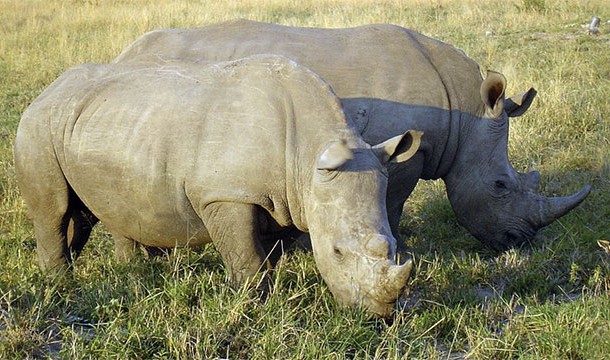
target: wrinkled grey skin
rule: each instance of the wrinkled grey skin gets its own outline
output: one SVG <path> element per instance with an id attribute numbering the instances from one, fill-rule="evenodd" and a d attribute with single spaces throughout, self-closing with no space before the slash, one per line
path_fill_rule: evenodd
<path id="1" fill-rule="evenodd" d="M 410 131 L 373 147 L 362 141 L 331 88 L 317 74 L 280 56 L 258 56 L 204 67 L 175 62 L 160 66 L 84 65 L 69 69 L 35 100 L 22 116 L 15 143 L 15 164 L 19 185 L 35 227 L 39 263 L 44 270 L 65 270 L 83 248 L 95 223 L 101 220 L 119 242 L 160 248 L 215 243 L 235 284 L 241 284 L 268 263 L 261 239 L 273 237 L 272 230 L 293 228 L 310 233 L 315 260 L 325 281 L 340 304 L 363 306 L 373 313 L 388 316 L 411 271 L 411 261 L 399 266 L 394 261 L 397 241 L 392 237 L 385 210 L 387 179 L 386 162 L 403 162 L 415 154 L 422 134 Z"/>
<path id="2" fill-rule="evenodd" d="M 331 84 L 366 141 L 374 144 L 410 129 L 422 130 L 425 134 L 419 153 L 408 162 L 390 167 L 387 205 L 390 224 L 394 235 L 398 237 L 398 225 L 404 203 L 419 179 L 444 179 L 448 196 L 459 222 L 483 243 L 499 249 L 519 245 L 532 239 L 537 230 L 564 215 L 583 201 L 591 189 L 587 185 L 574 195 L 563 198 L 550 198 L 538 195 L 539 175 L 536 171 L 525 174 L 517 173 L 507 157 L 508 118 L 518 116 L 526 111 L 536 94 L 533 89 L 509 99 L 504 96 L 506 85 L 504 77 L 493 72 L 484 81 L 478 65 L 454 47 L 400 27 L 389 25 L 371 25 L 348 29 L 322 29 L 289 27 L 242 20 L 189 30 L 174 29 L 152 31 L 139 38 L 116 58 L 116 62 L 162 61 L 169 58 L 180 58 L 205 62 L 231 59 L 258 53 L 274 53 L 286 56 L 310 68 Z"/>

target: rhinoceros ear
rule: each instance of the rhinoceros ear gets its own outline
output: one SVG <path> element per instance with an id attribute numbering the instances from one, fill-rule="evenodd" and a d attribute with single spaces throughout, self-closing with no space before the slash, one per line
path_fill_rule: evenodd
<path id="1" fill-rule="evenodd" d="M 408 160 L 416 154 L 420 146 L 423 132 L 413 130 L 409 130 L 403 134 L 394 137 L 372 147 L 373 151 L 382 163 L 384 164 L 390 161 L 400 163 Z"/>
<path id="2" fill-rule="evenodd" d="M 511 117 L 517 117 L 522 115 L 528 110 L 532 103 L 537 93 L 534 88 L 530 88 L 528 91 L 515 95 L 505 100 L 504 101 L 504 107 L 508 116 Z"/>
<path id="3" fill-rule="evenodd" d="M 345 140 L 334 142 L 322 153 L 317 162 L 316 166 L 318 170 L 335 170 L 349 160 L 353 158 L 353 153 L 351 149 L 346 144 Z"/>
<path id="4" fill-rule="evenodd" d="M 487 76 L 481 85 L 480 91 L 482 100 L 485 105 L 490 116 L 495 118 L 501 116 L 504 108 L 504 95 L 506 84 L 506 79 L 502 74 L 492 71 L 488 71 Z"/>

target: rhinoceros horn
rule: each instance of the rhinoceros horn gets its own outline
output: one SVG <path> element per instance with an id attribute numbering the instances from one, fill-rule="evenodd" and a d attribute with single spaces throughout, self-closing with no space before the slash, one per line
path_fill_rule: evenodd
<path id="1" fill-rule="evenodd" d="M 413 267 L 413 262 L 410 258 L 406 262 L 401 265 L 394 265 L 390 267 L 388 274 L 389 274 L 389 278 L 393 280 L 395 284 L 397 289 L 401 289 L 405 286 L 407 282 Z"/>
<path id="2" fill-rule="evenodd" d="M 398 265 L 389 260 L 385 260 L 382 266 L 383 267 L 387 268 L 387 275 L 386 286 L 382 291 L 381 298 L 386 298 L 390 301 L 396 300 L 396 294 L 400 292 L 405 286 L 411 273 L 413 266 L 412 260 L 408 258 L 402 265 Z M 368 239 L 366 246 L 367 254 L 380 258 L 386 258 L 392 254 L 390 240 L 383 236 L 375 235 Z"/>
<path id="3" fill-rule="evenodd" d="M 387 286 L 381 289 L 380 300 L 387 300 L 387 302 L 391 302 L 396 300 L 398 294 L 403 290 L 406 285 L 411 273 L 413 266 L 413 261 L 410 259 L 401 265 L 391 264 L 388 269 L 387 275 L 388 277 Z"/>
<path id="4" fill-rule="evenodd" d="M 542 227 L 548 225 L 560 217 L 564 215 L 577 206 L 587 197 L 591 190 L 591 185 L 586 185 L 580 190 L 578 192 L 566 197 L 546 197 L 537 195 L 538 210 L 537 213 L 532 220 L 538 227 Z"/>

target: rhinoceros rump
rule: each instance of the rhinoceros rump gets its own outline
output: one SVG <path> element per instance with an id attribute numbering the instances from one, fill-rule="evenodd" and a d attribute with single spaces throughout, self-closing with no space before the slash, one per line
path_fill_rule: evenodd
<path id="1" fill-rule="evenodd" d="M 407 129 L 416 129 L 425 133 L 420 151 L 409 162 L 392 165 L 389 169 L 387 201 L 389 219 L 393 234 L 398 237 L 398 225 L 404 204 L 419 179 L 444 179 L 448 196 L 459 222 L 482 242 L 496 248 L 519 245 L 532 239 L 539 228 L 549 224 L 581 203 L 590 191 L 589 185 L 570 197 L 548 198 L 538 194 L 539 173 L 519 174 L 511 165 L 507 156 L 508 118 L 521 115 L 528 109 L 535 95 L 534 89 L 510 98 L 504 98 L 506 84 L 503 76 L 493 72 L 483 81 L 478 65 L 452 46 L 429 38 L 416 32 L 392 25 L 371 25 L 348 29 L 324 29 L 289 27 L 242 20 L 189 30 L 176 29 L 151 31 L 138 39 L 116 58 L 116 62 L 162 61 L 169 58 L 181 58 L 204 62 L 225 60 L 260 53 L 273 53 L 286 56 L 312 69 L 330 83 L 366 141 L 376 143 L 402 133 Z"/>
<path id="2" fill-rule="evenodd" d="M 315 259 L 324 280 L 340 304 L 360 305 L 375 313 L 387 316 L 409 276 L 411 261 L 399 266 L 394 261 L 396 242 L 391 234 L 385 209 L 387 174 L 383 163 L 405 161 L 416 152 L 422 134 L 409 132 L 372 147 L 362 141 L 331 88 L 315 73 L 280 56 L 255 56 L 245 59 L 203 67 L 177 62 L 161 66 L 85 65 L 70 69 L 45 90 L 22 115 L 15 143 L 15 162 L 18 181 L 35 227 L 39 263 L 44 270 L 65 269 L 80 252 L 99 218 L 116 238 L 153 247 L 197 245 L 212 241 L 221 254 L 232 280 L 238 285 L 265 265 L 266 254 L 260 242 L 268 230 L 260 224 L 273 224 L 273 229 L 293 227 L 310 233 Z"/>

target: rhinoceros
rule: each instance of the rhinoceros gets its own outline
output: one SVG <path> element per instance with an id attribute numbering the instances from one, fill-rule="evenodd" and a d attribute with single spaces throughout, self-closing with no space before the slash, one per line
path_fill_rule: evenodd
<path id="1" fill-rule="evenodd" d="M 395 263 L 396 241 L 391 233 L 385 209 L 387 173 L 384 163 L 405 161 L 415 154 L 422 134 L 409 131 L 372 147 L 362 140 L 331 88 L 317 74 L 290 60 L 274 55 L 261 55 L 203 67 L 177 62 L 156 66 L 86 64 L 67 70 L 24 111 L 17 133 L 14 150 L 17 179 L 34 224 L 39 264 L 43 269 L 65 271 L 82 250 L 94 225 L 101 220 L 115 238 L 154 247 L 194 246 L 210 242 L 218 249 L 234 284 L 239 285 L 266 265 L 266 254 L 260 240 L 272 230 L 294 227 L 310 234 L 316 265 L 338 303 L 363 307 L 376 314 L 387 316 L 408 279 L 413 262 Z"/>
<path id="2" fill-rule="evenodd" d="M 284 55 L 308 67 L 323 77 L 334 89 L 365 140 L 370 143 L 377 143 L 411 129 L 419 130 L 425 133 L 419 152 L 408 162 L 392 165 L 389 169 L 389 182 L 387 194 L 387 209 L 392 232 L 398 238 L 398 226 L 404 204 L 419 179 L 441 179 L 445 181 L 448 198 L 459 223 L 483 243 L 497 249 L 503 249 L 529 242 L 540 229 L 567 213 L 583 201 L 590 191 L 588 184 L 579 191 L 568 197 L 546 197 L 539 194 L 540 176 L 538 172 L 520 173 L 513 168 L 507 156 L 509 117 L 521 116 L 530 106 L 536 94 L 534 88 L 510 98 L 505 97 L 506 81 L 504 76 L 491 70 L 483 80 L 478 64 L 454 47 L 402 27 L 384 24 L 344 29 L 327 29 L 290 27 L 244 20 L 238 20 L 199 28 L 156 30 L 145 34 L 126 48 L 114 61 L 118 63 L 142 62 L 178 58 L 204 62 L 226 60 L 258 53 L 272 53 Z"/>

